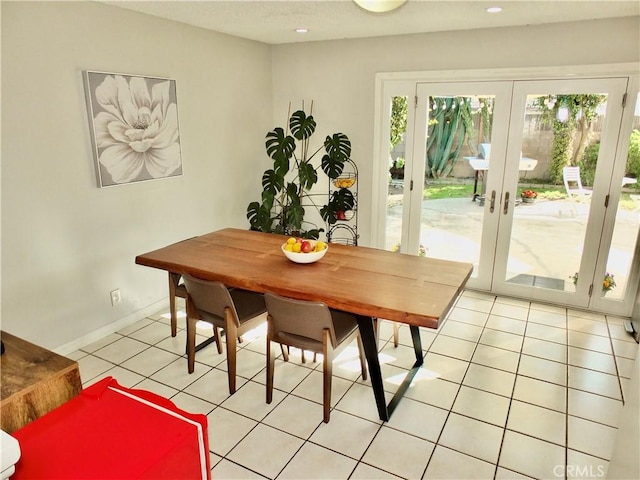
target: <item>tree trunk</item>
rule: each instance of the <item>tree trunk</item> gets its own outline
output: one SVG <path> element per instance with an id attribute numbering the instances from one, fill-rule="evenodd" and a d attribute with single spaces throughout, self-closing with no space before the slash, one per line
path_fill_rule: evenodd
<path id="1" fill-rule="evenodd" d="M 579 161 L 581 161 L 583 156 L 586 149 L 589 144 L 589 140 L 591 135 L 591 122 L 588 122 L 584 115 L 579 121 L 579 125 L 578 130 L 580 134 L 579 140 L 572 159 L 572 165 L 577 165 Z"/>

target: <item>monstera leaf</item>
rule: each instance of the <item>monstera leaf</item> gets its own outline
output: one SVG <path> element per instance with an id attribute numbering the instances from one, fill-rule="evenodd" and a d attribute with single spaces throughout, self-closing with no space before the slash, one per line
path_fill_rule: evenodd
<path id="1" fill-rule="evenodd" d="M 289 159 L 293 156 L 296 146 L 294 138 L 288 135 L 287 136 L 282 128 L 279 127 L 268 133 L 266 137 L 267 139 L 265 143 L 267 152 L 270 158 L 282 163 L 286 162 L 286 169 L 288 170 L 288 165 Z"/>
<path id="2" fill-rule="evenodd" d="M 327 136 L 324 143 L 327 154 L 323 156 L 321 163 L 322 170 L 329 178 L 334 179 L 338 177 L 342 172 L 344 166 L 344 162 L 349 159 L 351 152 L 351 145 L 347 136 L 341 133 L 337 133 L 332 136 Z"/>
<path id="3" fill-rule="evenodd" d="M 301 184 L 305 190 L 310 190 L 313 185 L 317 183 L 318 179 L 317 173 L 314 167 L 308 162 L 302 162 L 299 164 L 298 171 L 299 179 Z"/>
<path id="4" fill-rule="evenodd" d="M 257 202 L 253 202 L 249 204 L 247 211 L 247 217 L 250 223 L 251 230 L 256 230 L 266 232 L 271 231 L 272 221 L 270 214 L 270 209 L 269 209 Z"/>
<path id="5" fill-rule="evenodd" d="M 350 141 L 346 135 L 342 133 L 336 133 L 331 136 L 327 136 L 325 140 L 324 145 L 328 155 L 333 159 L 345 161 L 350 158 L 351 152 L 351 145 Z"/>
<path id="6" fill-rule="evenodd" d="M 301 204 L 301 201 L 297 185 L 294 183 L 289 183 L 286 190 L 289 201 L 288 205 L 284 208 L 284 220 L 290 229 L 298 231 L 301 229 L 305 211 Z"/>
<path id="7" fill-rule="evenodd" d="M 300 110 L 293 113 L 290 119 L 289 127 L 294 137 L 298 140 L 304 140 L 309 138 L 315 131 L 316 123 L 312 115 L 307 116 L 304 111 Z"/>
<path id="8" fill-rule="evenodd" d="M 268 192 L 274 195 L 281 191 L 284 186 L 284 176 L 277 174 L 274 170 L 270 169 L 264 172 L 262 179 L 262 185 L 265 192 Z"/>
<path id="9" fill-rule="evenodd" d="M 323 155 L 321 162 L 321 167 L 323 171 L 330 179 L 334 179 L 340 176 L 343 170 L 344 166 L 344 161 L 333 158 L 328 155 Z"/>
<path id="10" fill-rule="evenodd" d="M 331 225 L 336 223 L 337 219 L 337 212 L 341 211 L 343 212 L 351 210 L 355 207 L 355 198 L 350 190 L 346 188 L 341 188 L 341 189 L 334 191 L 331 196 L 329 203 L 320 209 L 320 214 L 324 220 Z"/>

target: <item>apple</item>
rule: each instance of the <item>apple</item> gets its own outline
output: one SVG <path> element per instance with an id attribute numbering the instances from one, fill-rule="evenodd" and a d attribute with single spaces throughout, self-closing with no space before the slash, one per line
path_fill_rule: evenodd
<path id="1" fill-rule="evenodd" d="M 301 252 L 306 253 L 312 252 L 314 249 L 313 244 L 312 246 L 311 242 L 304 240 L 301 244 Z"/>

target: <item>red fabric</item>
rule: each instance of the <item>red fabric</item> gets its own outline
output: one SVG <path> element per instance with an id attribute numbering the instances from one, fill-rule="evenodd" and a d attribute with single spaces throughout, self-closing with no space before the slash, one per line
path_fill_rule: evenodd
<path id="1" fill-rule="evenodd" d="M 77 397 L 12 434 L 19 442 L 22 453 L 12 480 L 39 479 L 210 479 L 207 422 L 206 415 L 188 413 L 179 409 L 170 401 L 151 392 L 123 388 L 114 378 L 108 377 L 82 391 Z"/>

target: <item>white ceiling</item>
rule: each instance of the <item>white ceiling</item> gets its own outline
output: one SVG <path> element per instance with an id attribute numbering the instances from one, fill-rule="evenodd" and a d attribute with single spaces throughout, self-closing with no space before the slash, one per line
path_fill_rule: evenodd
<path id="1" fill-rule="evenodd" d="M 240 0 L 224 1 L 220 0 L 198 1 L 184 0 L 162 1 L 127 1 L 102 1 L 108 4 L 236 36 L 271 44 L 380 36 L 442 31 L 513 26 L 597 19 L 640 15 L 640 0 L 573 0 L 567 1 L 545 0 L 497 0 L 493 1 L 477 0 L 473 1 L 453 0 L 411 0 L 391 13 L 376 14 L 365 11 L 350 0 Z M 503 6 L 503 12 L 495 14 L 485 13 L 486 6 Z M 294 32 L 297 27 L 309 28 L 309 33 L 301 34 Z"/>

